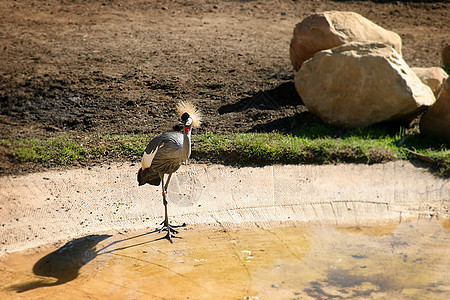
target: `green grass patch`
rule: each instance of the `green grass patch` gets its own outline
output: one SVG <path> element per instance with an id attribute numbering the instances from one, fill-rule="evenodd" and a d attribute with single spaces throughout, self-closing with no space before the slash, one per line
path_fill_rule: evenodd
<path id="1" fill-rule="evenodd" d="M 34 138 L 30 139 L 8 140 L 1 140 L 0 144 L 4 147 L 9 148 L 13 156 L 17 158 L 19 162 L 33 162 L 42 163 L 55 162 L 53 163 L 64 165 L 72 161 L 79 160 L 86 156 L 87 148 L 68 136 L 62 136 L 62 137 L 47 139 L 40 139 Z"/>
<path id="2" fill-rule="evenodd" d="M 9 156 L 21 163 L 32 162 L 37 163 L 63 165 L 69 165 L 76 162 L 86 161 L 108 157 L 114 158 L 140 156 L 142 153 L 144 145 L 148 140 L 148 136 L 130 135 L 118 135 L 112 136 L 90 135 L 78 137 L 63 135 L 63 136 L 45 139 L 39 139 L 35 138 L 29 139 L 21 139 L 17 140 L 5 139 L 0 140 L 0 146 L 7 149 Z"/>
<path id="3" fill-rule="evenodd" d="M 372 163 L 393 160 L 404 156 L 402 151 L 395 147 L 393 139 L 389 140 L 374 139 L 370 140 L 360 136 L 350 136 L 345 138 L 319 137 L 313 137 L 302 135 L 298 135 L 274 133 L 241 133 L 229 135 L 219 135 L 207 134 L 196 136 L 194 140 L 194 154 L 200 157 L 204 156 L 213 161 L 220 162 L 234 162 L 246 164 L 291 163 L 321 163 L 354 162 Z"/>
<path id="4" fill-rule="evenodd" d="M 443 177 L 450 177 L 450 150 L 441 144 L 418 135 L 409 136 L 402 147 L 397 147 L 398 143 L 404 135 L 404 131 L 401 127 L 397 132 L 391 132 L 382 128 L 351 129 L 347 130 L 338 129 L 321 124 L 317 124 L 288 134 L 280 133 L 239 133 L 227 135 L 219 135 L 210 133 L 193 135 L 192 157 L 197 160 L 238 165 L 254 165 L 282 163 L 287 164 L 313 163 L 317 164 L 347 162 L 362 163 L 377 163 L 401 159 L 408 160 L 415 160 L 418 156 L 407 149 L 431 159 Z M 144 135 L 97 135 L 73 136 L 65 135 L 59 137 L 44 139 L 20 139 L 16 140 L 6 139 L 0 140 L 0 147 L 7 153 L 6 157 L 12 158 L 17 162 L 22 163 L 33 162 L 38 164 L 67 165 L 99 159 L 139 159 L 152 136 Z"/>

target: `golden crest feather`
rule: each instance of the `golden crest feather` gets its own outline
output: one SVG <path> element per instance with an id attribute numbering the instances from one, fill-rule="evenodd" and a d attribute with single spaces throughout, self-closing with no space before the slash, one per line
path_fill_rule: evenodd
<path id="1" fill-rule="evenodd" d="M 192 127 L 199 127 L 201 123 L 202 117 L 200 111 L 197 109 L 195 107 L 191 102 L 187 101 L 182 101 L 177 104 L 176 109 L 178 114 L 180 118 L 186 111 L 192 118 Z"/>

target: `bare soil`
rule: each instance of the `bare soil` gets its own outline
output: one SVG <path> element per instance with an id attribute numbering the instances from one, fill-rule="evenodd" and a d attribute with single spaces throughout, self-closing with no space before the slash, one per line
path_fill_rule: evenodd
<path id="1" fill-rule="evenodd" d="M 138 133 L 158 133 L 169 130 L 175 120 L 175 103 L 181 100 L 190 100 L 196 103 L 205 116 L 203 125 L 197 132 L 229 133 L 234 132 L 287 130 L 300 122 L 318 121 L 306 110 L 294 89 L 293 78 L 294 74 L 288 55 L 289 44 L 295 24 L 311 13 L 329 10 L 354 11 L 387 29 L 397 32 L 403 39 L 403 57 L 410 66 L 419 67 L 441 66 L 440 50 L 448 42 L 450 3 L 446 1 L 431 1 L 421 2 L 300 0 L 296 1 L 213 1 L 205 0 L 183 1 L 118 1 L 114 0 L 94 1 L 72 0 L 28 1 L 0 0 L 0 138 L 45 137 L 67 134 L 81 135 L 90 133 L 113 134 Z"/>

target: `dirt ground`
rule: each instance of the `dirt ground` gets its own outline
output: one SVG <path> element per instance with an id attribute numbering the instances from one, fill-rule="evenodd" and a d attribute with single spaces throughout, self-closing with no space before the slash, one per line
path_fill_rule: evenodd
<path id="1" fill-rule="evenodd" d="M 205 115 L 205 122 L 198 131 L 219 133 L 280 130 L 289 129 L 291 117 L 307 120 L 311 117 L 296 94 L 293 83 L 294 74 L 288 55 L 289 44 L 295 24 L 311 13 L 329 10 L 352 11 L 357 12 L 385 28 L 397 32 L 402 37 L 404 58 L 410 66 L 421 67 L 441 66 L 440 51 L 448 41 L 450 5 L 447 1 L 412 2 L 303 0 L 291 1 L 222 1 L 206 0 L 184 1 L 118 1 L 114 0 L 94 1 L 73 0 L 27 1 L 0 0 L 0 138 L 9 138 L 94 133 L 110 134 L 121 133 L 157 133 L 171 129 L 175 118 L 175 102 L 182 100 L 193 100 Z"/>

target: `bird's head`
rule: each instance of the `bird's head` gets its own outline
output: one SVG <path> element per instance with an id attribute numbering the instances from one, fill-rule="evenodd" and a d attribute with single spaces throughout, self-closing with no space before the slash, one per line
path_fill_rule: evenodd
<path id="1" fill-rule="evenodd" d="M 191 127 L 192 125 L 192 117 L 186 112 L 184 113 L 183 113 L 180 119 L 180 123 L 179 121 L 176 125 L 175 124 L 173 128 L 175 131 L 179 131 L 181 130 L 185 127 Z"/>
<path id="2" fill-rule="evenodd" d="M 189 132 L 191 127 L 199 127 L 201 123 L 201 115 L 199 111 L 189 102 L 180 102 L 177 106 L 177 112 L 179 113 L 180 117 L 180 122 L 179 122 L 172 128 L 176 131 L 179 131 L 184 128 L 184 129 L 188 131 L 185 133 Z"/>

